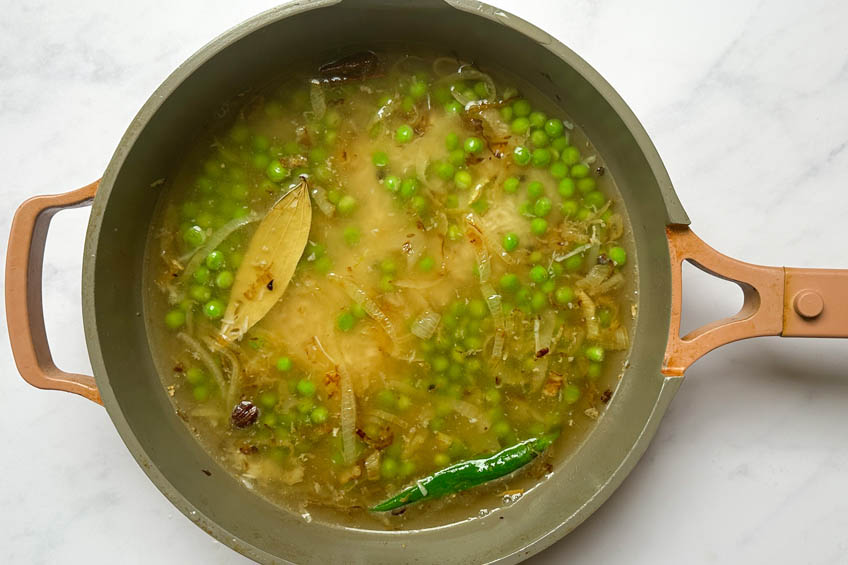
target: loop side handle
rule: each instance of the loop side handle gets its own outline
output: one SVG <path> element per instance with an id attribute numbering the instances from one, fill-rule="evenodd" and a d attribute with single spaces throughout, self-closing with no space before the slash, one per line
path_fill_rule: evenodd
<path id="1" fill-rule="evenodd" d="M 686 226 L 668 226 L 666 230 L 671 263 L 672 285 L 672 305 L 668 339 L 662 373 L 671 376 L 681 376 L 692 363 L 710 351 L 724 344 L 753 337 L 782 334 L 784 311 L 784 268 L 754 265 L 733 259 L 718 252 L 706 244 Z M 744 297 L 743 305 L 738 314 L 709 323 L 680 338 L 680 325 L 682 310 L 682 264 L 684 260 L 714 276 L 737 283 L 742 288 Z"/>
<path id="2" fill-rule="evenodd" d="M 99 392 L 92 376 L 64 372 L 56 367 L 51 354 L 45 330 L 42 299 L 42 267 L 47 234 L 51 218 L 60 210 L 89 205 L 94 198 L 99 180 L 80 189 L 61 194 L 33 197 L 21 204 L 14 216 L 11 227 L 6 261 L 5 284 L 5 295 L 8 331 L 13 355 L 20 374 L 30 384 L 39 388 L 65 391 L 75 393 L 102 404 Z"/>

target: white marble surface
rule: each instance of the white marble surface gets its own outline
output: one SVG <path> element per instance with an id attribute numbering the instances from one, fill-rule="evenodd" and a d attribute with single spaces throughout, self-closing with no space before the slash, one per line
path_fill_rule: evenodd
<path id="1" fill-rule="evenodd" d="M 621 92 L 654 139 L 697 232 L 715 247 L 744 260 L 779 265 L 848 267 L 845 239 L 848 161 L 848 4 L 838 1 L 756 1 L 498 0 L 494 3 L 543 27 L 582 55 Z M 644 459 L 613 498 L 573 534 L 531 561 L 535 563 L 845 563 L 848 558 L 848 345 L 840 341 L 771 339 L 735 343 L 711 354 L 693 367 Z M 73 2 L 1 0 L 0 5 L 0 231 L 5 239 L 13 208 L 27 196 L 75 189 L 99 176 L 130 119 L 154 88 L 183 60 L 216 34 L 273 4 L 262 0 L 121 3 L 105 0 Z M 177 512 L 137 467 L 102 408 L 80 398 L 33 389 L 19 379 L 7 345 L 0 346 L 0 429 L 4 435 L 0 464 L 0 563 L 243 563 L 245 559 L 213 540 Z M 81 251 L 87 210 L 61 213 L 51 232 L 44 272 L 48 332 L 58 364 L 69 370 L 90 371 L 83 341 L 79 299 Z M 701 276 L 689 276 L 685 287 L 690 326 L 734 309 L 742 301 L 739 291 Z"/>

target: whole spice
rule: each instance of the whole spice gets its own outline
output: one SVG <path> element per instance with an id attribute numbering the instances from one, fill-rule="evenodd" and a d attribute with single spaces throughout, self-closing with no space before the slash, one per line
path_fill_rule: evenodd
<path id="1" fill-rule="evenodd" d="M 253 424 L 257 421 L 259 414 L 259 408 L 249 401 L 241 401 L 235 406 L 231 415 L 231 419 L 234 426 L 238 428 L 244 428 Z"/>

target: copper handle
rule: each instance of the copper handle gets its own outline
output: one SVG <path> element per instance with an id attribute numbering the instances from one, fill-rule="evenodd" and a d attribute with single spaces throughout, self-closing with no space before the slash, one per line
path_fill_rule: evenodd
<path id="1" fill-rule="evenodd" d="M 758 336 L 779 335 L 786 337 L 848 337 L 848 270 L 802 269 L 753 265 L 733 259 L 718 252 L 706 244 L 686 226 L 669 226 L 666 231 L 671 262 L 672 284 L 672 304 L 668 340 L 662 370 L 665 375 L 680 376 L 695 361 L 713 349 L 731 342 Z M 705 325 L 681 337 L 680 326 L 682 303 L 682 285 L 681 274 L 683 261 L 688 261 L 705 272 L 736 283 L 742 288 L 744 297 L 743 306 L 737 314 Z"/>
<path id="2" fill-rule="evenodd" d="M 8 331 L 14 358 L 20 374 L 28 383 L 39 388 L 72 392 L 102 404 L 99 392 L 92 376 L 64 372 L 56 367 L 51 354 L 45 330 L 42 299 L 42 265 L 47 234 L 51 218 L 60 210 L 88 205 L 93 200 L 99 180 L 82 188 L 62 194 L 33 197 L 21 204 L 15 214 L 12 222 L 6 260 L 5 293 Z"/>

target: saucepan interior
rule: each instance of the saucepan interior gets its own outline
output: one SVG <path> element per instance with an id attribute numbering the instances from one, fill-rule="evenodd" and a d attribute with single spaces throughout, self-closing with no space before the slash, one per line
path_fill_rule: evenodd
<path id="1" fill-rule="evenodd" d="M 260 561 L 388 563 L 402 561 L 451 563 L 517 561 L 553 542 L 579 524 L 614 490 L 644 450 L 680 381 L 659 374 L 670 315 L 670 266 L 664 231 L 666 223 L 687 223 L 657 154 L 638 122 L 608 84 L 571 51 L 528 23 L 476 2 L 348 0 L 341 2 L 296 3 L 262 14 L 216 39 L 173 73 L 145 105 L 123 138 L 104 176 L 94 205 L 87 237 L 83 286 L 87 341 L 97 381 L 106 408 L 130 450 L 153 481 L 178 508 L 221 541 Z M 558 462 L 551 477 L 517 503 L 489 516 L 435 529 L 400 532 L 375 532 L 308 522 L 263 500 L 231 477 L 203 451 L 171 407 L 155 369 L 145 327 L 142 279 L 144 254 L 151 218 L 158 198 L 157 179 L 166 178 L 176 159 L 213 112 L 226 112 L 225 100 L 307 58 L 316 60 L 388 43 L 454 52 L 462 58 L 506 70 L 563 107 L 589 135 L 616 178 L 633 227 L 639 275 L 638 315 L 629 365 L 608 408 L 589 437 L 569 459 Z"/>

